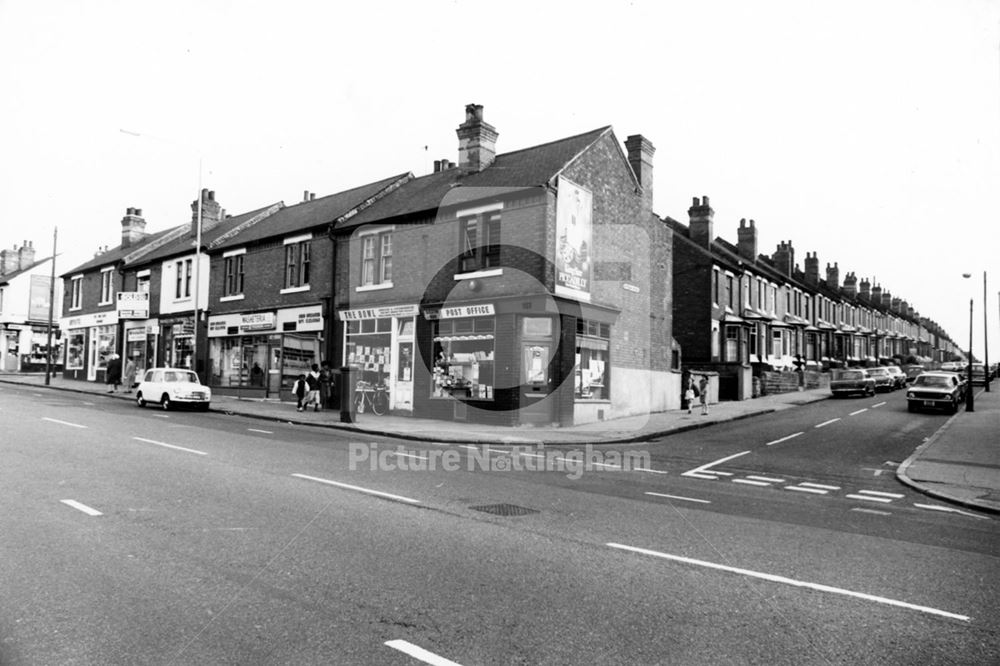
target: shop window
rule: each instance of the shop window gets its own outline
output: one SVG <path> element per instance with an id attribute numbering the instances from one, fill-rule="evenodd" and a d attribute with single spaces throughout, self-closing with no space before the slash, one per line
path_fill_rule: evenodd
<path id="1" fill-rule="evenodd" d="M 392 282 L 392 235 L 390 231 L 367 235 L 362 238 L 362 267 L 361 284 L 365 286 L 377 284 L 387 284 Z"/>
<path id="2" fill-rule="evenodd" d="M 285 244 L 285 278 L 284 285 L 285 289 L 293 288 L 308 287 L 310 279 L 309 273 L 310 265 L 310 254 L 311 240 L 303 240 L 298 242 L 289 243 Z"/>
<path id="3" fill-rule="evenodd" d="M 210 376 L 211 385 L 222 387 L 242 387 L 263 388 L 268 351 L 267 336 L 241 336 L 212 339 L 209 346 L 209 354 L 211 371 Z"/>
<path id="4" fill-rule="evenodd" d="M 244 289 L 244 264 L 245 254 L 239 254 L 234 256 L 226 257 L 225 262 L 224 296 L 233 296 L 242 294 Z"/>
<path id="5" fill-rule="evenodd" d="M 441 320 L 432 322 L 433 356 L 435 360 L 432 385 L 432 397 L 438 398 L 451 396 L 481 400 L 494 400 L 494 362 L 495 356 L 494 317 Z"/>
<path id="6" fill-rule="evenodd" d="M 466 273 L 500 266 L 500 233 L 501 217 L 499 212 L 490 212 L 479 216 L 459 218 L 460 238 L 460 272 Z"/>
<path id="7" fill-rule="evenodd" d="M 579 400 L 603 400 L 610 399 L 610 359 L 609 350 L 610 324 L 578 318 L 577 325 L 575 386 L 575 397 Z"/>
<path id="8" fill-rule="evenodd" d="M 82 370 L 84 366 L 84 350 L 85 334 L 83 330 L 71 332 L 68 337 L 66 350 L 66 363 L 65 368 L 69 370 Z"/>
<path id="9" fill-rule="evenodd" d="M 97 358 L 96 360 L 97 368 L 102 369 L 106 368 L 111 355 L 116 352 L 117 348 L 116 332 L 117 326 L 114 325 L 98 326 L 94 329 L 97 341 Z"/>
<path id="10" fill-rule="evenodd" d="M 101 273 L 101 291 L 100 304 L 102 305 L 111 303 L 113 298 L 113 268 L 109 267 L 102 270 Z"/>

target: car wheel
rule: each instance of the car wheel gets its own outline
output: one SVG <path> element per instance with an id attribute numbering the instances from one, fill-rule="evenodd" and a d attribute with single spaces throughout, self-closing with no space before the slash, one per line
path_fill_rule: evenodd
<path id="1" fill-rule="evenodd" d="M 874 397 L 876 393 L 876 391 L 874 387 L 869 387 L 866 393 L 869 397 Z"/>
<path id="2" fill-rule="evenodd" d="M 168 411 L 172 408 L 172 404 L 169 395 L 163 394 L 161 401 L 161 406 L 164 411 Z"/>
<path id="3" fill-rule="evenodd" d="M 954 414 L 958 412 L 958 404 L 959 404 L 957 400 L 953 400 L 951 404 L 950 411 L 953 415 Z"/>
<path id="4" fill-rule="evenodd" d="M 136 403 L 138 407 L 142 408 L 146 406 L 146 402 L 141 393 L 137 393 L 136 398 Z"/>

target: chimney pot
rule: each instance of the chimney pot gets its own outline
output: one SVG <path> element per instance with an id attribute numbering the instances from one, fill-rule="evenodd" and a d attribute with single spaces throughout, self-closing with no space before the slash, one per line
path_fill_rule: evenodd
<path id="1" fill-rule="evenodd" d="M 496 142 L 498 134 L 495 128 L 483 120 L 482 105 L 470 104 L 466 106 L 466 120 L 456 130 L 459 141 L 459 166 L 470 171 L 478 172 L 488 167 L 494 161 L 496 154 Z"/>

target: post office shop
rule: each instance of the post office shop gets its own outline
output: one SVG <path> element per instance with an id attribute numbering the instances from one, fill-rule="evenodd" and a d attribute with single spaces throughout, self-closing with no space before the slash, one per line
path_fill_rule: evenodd
<path id="1" fill-rule="evenodd" d="M 374 390 L 377 386 L 389 394 L 389 409 L 398 412 L 413 412 L 415 343 L 414 342 L 415 321 L 420 309 L 417 304 L 400 305 L 343 310 L 338 313 L 343 326 L 343 365 L 354 367 L 361 390 Z"/>
<path id="2" fill-rule="evenodd" d="M 208 369 L 209 385 L 222 394 L 254 394 L 260 397 L 278 397 L 288 400 L 292 384 L 299 375 L 308 373 L 312 365 L 321 363 L 324 321 L 321 305 L 316 305 L 260 312 L 213 315 L 208 318 Z"/>

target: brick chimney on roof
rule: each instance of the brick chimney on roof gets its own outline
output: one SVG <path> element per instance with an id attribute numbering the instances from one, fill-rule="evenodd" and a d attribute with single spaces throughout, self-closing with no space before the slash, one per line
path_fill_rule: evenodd
<path id="1" fill-rule="evenodd" d="M 871 299 L 871 285 L 868 278 L 863 278 L 860 283 L 860 292 L 859 294 L 861 299 L 868 301 Z"/>
<path id="2" fill-rule="evenodd" d="M 783 275 L 792 278 L 794 265 L 794 251 L 791 241 L 781 241 L 777 247 L 775 252 L 772 256 L 772 260 L 777 270 Z"/>
<path id="3" fill-rule="evenodd" d="M 653 156 L 656 150 L 651 141 L 639 134 L 628 136 L 625 143 L 629 163 L 642 189 L 642 197 L 643 207 L 645 211 L 651 212 L 653 204 Z"/>
<path id="4" fill-rule="evenodd" d="M 19 270 L 27 269 L 34 264 L 35 258 L 35 249 L 32 241 L 24 240 L 22 246 L 18 251 L 18 264 Z"/>
<path id="5" fill-rule="evenodd" d="M 758 254 L 757 232 L 753 218 L 747 223 L 746 219 L 741 219 L 738 231 L 738 241 L 737 246 L 739 255 L 743 258 L 751 262 L 756 261 Z"/>
<path id="6" fill-rule="evenodd" d="M 3 275 L 15 272 L 19 269 L 19 247 L 15 244 L 12 250 L 8 249 L 0 250 L 0 275 Z"/>
<path id="7" fill-rule="evenodd" d="M 219 203 L 215 199 L 215 192 L 204 188 L 201 192 L 201 228 L 202 234 L 216 226 L 224 217 L 224 211 Z M 198 199 L 191 203 L 192 214 L 191 233 L 192 237 L 197 237 L 198 223 Z"/>
<path id="8" fill-rule="evenodd" d="M 890 292 L 887 290 L 882 293 L 882 306 L 887 309 L 891 309 L 893 299 Z"/>
<path id="9" fill-rule="evenodd" d="M 882 306 L 882 289 L 880 285 L 876 284 L 872 287 L 871 296 L 871 302 L 875 305 Z"/>
<path id="10" fill-rule="evenodd" d="M 818 285 L 820 281 L 819 264 L 818 257 L 816 252 L 810 253 L 808 251 L 805 260 L 805 279 L 808 284 L 814 285 Z"/>
<path id="11" fill-rule="evenodd" d="M 121 221 L 122 231 L 122 235 L 121 248 L 128 248 L 140 242 L 146 235 L 145 230 L 146 222 L 143 218 L 141 209 L 129 207 Z"/>
<path id="12" fill-rule="evenodd" d="M 702 247 L 708 248 L 714 239 L 713 226 L 714 211 L 709 204 L 709 199 L 706 195 L 700 199 L 694 196 L 692 205 L 689 209 L 689 227 L 691 240 Z"/>
<path id="13" fill-rule="evenodd" d="M 466 119 L 456 130 L 459 141 L 458 166 L 465 170 L 475 172 L 481 171 L 491 165 L 496 155 L 496 141 L 498 137 L 498 133 L 494 127 L 483 120 L 483 106 L 476 104 L 468 104 L 465 109 Z"/>
<path id="14" fill-rule="evenodd" d="M 844 279 L 843 286 L 844 293 L 852 297 L 857 297 L 857 279 L 854 272 L 848 272 Z"/>
<path id="15" fill-rule="evenodd" d="M 829 288 L 836 291 L 839 287 L 839 267 L 836 262 L 831 266 L 828 262 L 826 268 L 826 283 Z"/>

